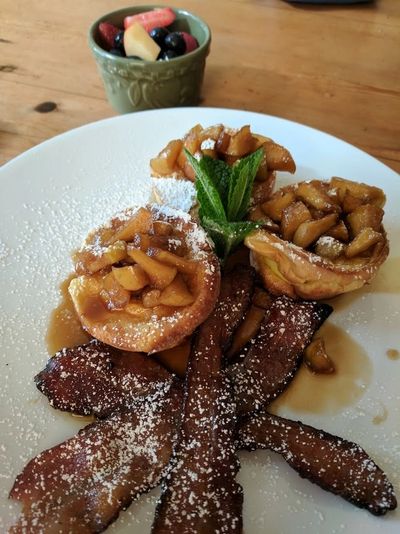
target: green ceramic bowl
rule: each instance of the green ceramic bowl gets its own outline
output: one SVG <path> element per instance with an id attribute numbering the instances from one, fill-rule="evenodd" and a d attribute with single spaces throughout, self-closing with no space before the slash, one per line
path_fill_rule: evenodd
<path id="1" fill-rule="evenodd" d="M 210 30 L 206 23 L 193 14 L 181 9 L 173 9 L 178 17 L 170 27 L 171 31 L 185 31 L 193 35 L 199 43 L 199 47 L 190 53 L 173 59 L 169 61 L 142 61 L 114 56 L 102 48 L 98 27 L 100 23 L 106 21 L 122 28 L 125 16 L 147 11 L 157 7 L 166 7 L 153 5 L 143 5 L 123 9 L 106 14 L 93 23 L 89 31 L 89 45 L 93 53 L 104 84 L 107 97 L 111 105 L 120 113 L 124 113 L 148 109 L 168 107 L 198 105 L 205 67 L 206 58 L 209 52 L 211 37 Z"/>

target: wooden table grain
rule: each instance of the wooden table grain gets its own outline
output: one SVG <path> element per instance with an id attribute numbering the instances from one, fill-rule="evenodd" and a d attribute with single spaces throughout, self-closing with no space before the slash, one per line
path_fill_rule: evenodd
<path id="1" fill-rule="evenodd" d="M 323 7 L 294 5 L 281 0 L 187 0 L 180 2 L 159 0 L 159 4 L 184 7 L 205 19 L 211 27 L 213 39 L 211 52 L 207 64 L 201 105 L 242 109 L 267 113 L 303 123 L 333 134 L 361 148 L 396 170 L 400 171 L 400 0 L 377 0 L 373 3 L 348 7 Z M 84 124 L 116 114 L 108 103 L 93 59 L 87 45 L 87 30 L 91 22 L 106 12 L 136 3 L 132 1 L 92 0 L 37 0 L 28 3 L 21 0 L 1 0 L 0 17 L 0 163 L 4 163 L 29 148 L 55 135 Z"/>

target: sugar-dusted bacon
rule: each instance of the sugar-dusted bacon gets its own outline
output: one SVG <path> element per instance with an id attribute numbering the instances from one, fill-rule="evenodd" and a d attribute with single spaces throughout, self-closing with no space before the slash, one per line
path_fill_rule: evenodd
<path id="1" fill-rule="evenodd" d="M 172 378 L 169 372 L 165 369 L 152 358 L 139 353 L 125 353 L 93 339 L 90 343 L 75 347 L 63 349 L 48 361 L 47 365 L 35 378 L 36 385 L 41 392 L 48 397 L 50 404 L 55 408 L 81 415 L 94 415 L 101 418 L 106 417 L 113 412 L 130 407 L 138 397 L 161 395 L 164 389 L 170 386 Z"/>
<path id="2" fill-rule="evenodd" d="M 28 463 L 16 480 L 10 494 L 10 498 L 20 501 L 24 507 L 19 520 L 11 530 L 12 534 L 21 534 L 31 532 L 74 534 L 101 532 L 139 495 L 158 485 L 171 455 L 181 403 L 181 391 L 172 387 L 170 392 L 161 399 L 137 402 L 133 410 L 116 414 L 87 426 L 74 437 L 40 454 Z"/>
<path id="3" fill-rule="evenodd" d="M 254 411 L 271 402 L 285 389 L 292 379 L 300 364 L 304 350 L 311 340 L 313 335 L 332 311 L 331 306 L 316 301 L 297 301 L 284 297 L 277 297 L 266 313 L 259 332 L 241 362 L 235 364 L 228 368 L 228 373 L 233 382 L 238 413 L 242 415 Z"/>
<path id="4" fill-rule="evenodd" d="M 223 277 L 220 298 L 214 311 L 200 328 L 194 342 L 186 375 L 182 425 L 170 464 L 170 469 L 163 483 L 162 495 L 157 507 L 152 530 L 153 534 L 170 533 L 194 534 L 218 532 L 234 534 L 242 531 L 242 490 L 235 478 L 239 466 L 235 450 L 234 437 L 236 421 L 235 409 L 229 377 L 222 372 L 223 348 L 228 344 L 233 331 L 243 317 L 243 297 L 242 290 L 252 282 L 253 273 L 244 267 L 238 267 Z"/>
<path id="5" fill-rule="evenodd" d="M 359 445 L 304 424 L 262 412 L 254 415 L 241 422 L 238 433 L 238 446 L 244 449 L 253 450 L 260 448 L 272 450 L 282 455 L 288 464 L 298 472 L 301 477 L 306 478 L 326 490 L 340 496 L 359 507 L 365 508 L 374 515 L 383 515 L 389 510 L 396 509 L 397 503 L 393 487 L 385 474 Z"/>
<path id="6" fill-rule="evenodd" d="M 251 303 L 255 285 L 255 272 L 253 268 L 242 264 L 238 264 L 230 271 L 224 274 L 222 280 L 219 298 L 214 311 L 208 319 L 208 324 L 207 328 L 218 335 L 222 351 L 229 347 L 233 334 L 243 320 L 245 315 L 249 308 Z"/>

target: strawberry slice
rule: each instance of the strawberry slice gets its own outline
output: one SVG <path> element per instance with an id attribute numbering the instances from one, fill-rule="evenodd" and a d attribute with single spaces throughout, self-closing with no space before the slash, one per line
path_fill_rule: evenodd
<path id="1" fill-rule="evenodd" d="M 176 15 L 171 8 L 167 7 L 168 8 L 159 8 L 149 11 L 130 16 L 125 17 L 124 22 L 124 28 L 127 29 L 131 25 L 136 22 L 140 23 L 144 28 L 148 32 L 157 27 L 165 27 L 170 25 L 176 19 Z"/>
<path id="2" fill-rule="evenodd" d="M 105 50 L 109 50 L 114 47 L 114 40 L 116 36 L 121 30 L 112 24 L 108 22 L 103 22 L 99 24 L 99 31 Z"/>
<path id="3" fill-rule="evenodd" d="M 182 31 L 180 33 L 185 42 L 186 46 L 185 54 L 186 53 L 188 53 L 194 50 L 199 46 L 197 41 L 195 37 L 188 33 Z"/>

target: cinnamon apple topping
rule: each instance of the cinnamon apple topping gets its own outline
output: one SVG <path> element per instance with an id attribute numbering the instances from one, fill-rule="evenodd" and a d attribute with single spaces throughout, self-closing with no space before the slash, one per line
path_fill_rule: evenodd
<path id="1" fill-rule="evenodd" d="M 267 288 L 273 293 L 297 297 L 318 299 L 330 297 L 359 288 L 372 279 L 388 254 L 389 248 L 385 230 L 382 224 L 385 195 L 380 188 L 335 177 L 328 182 L 314 180 L 287 186 L 274 193 L 270 199 L 261 205 L 265 218 L 274 222 L 268 228 L 256 231 L 246 238 L 245 243 L 251 250 L 253 262 L 259 271 Z"/>
<path id="2" fill-rule="evenodd" d="M 267 200 L 271 194 L 276 181 L 276 171 L 286 171 L 294 174 L 296 167 L 295 163 L 289 151 L 269 138 L 259 134 L 252 133 L 248 125 L 235 129 L 219 124 L 204 128 L 198 123 L 181 139 L 172 140 L 167 145 L 150 163 L 153 177 L 168 177 L 173 176 L 183 179 L 187 179 L 194 182 L 196 178 L 195 172 L 185 153 L 185 149 L 196 157 L 206 156 L 216 160 L 221 160 L 230 165 L 236 164 L 240 159 L 253 153 L 261 147 L 263 151 L 263 156 L 255 178 L 253 189 L 253 204 L 257 205 Z"/>
<path id="3" fill-rule="evenodd" d="M 176 346 L 206 318 L 212 309 L 218 296 L 220 279 L 219 264 L 209 245 L 204 231 L 185 213 L 156 205 L 127 210 L 90 234 L 82 248 L 74 254 L 76 277 L 70 283 L 69 290 L 77 312 L 85 329 L 97 339 L 120 349 L 150 353 Z"/>

